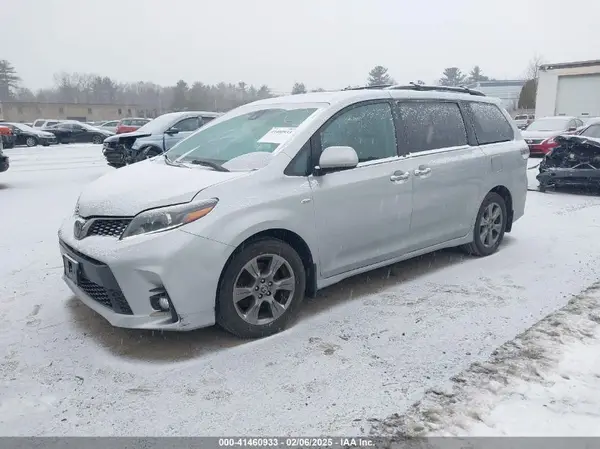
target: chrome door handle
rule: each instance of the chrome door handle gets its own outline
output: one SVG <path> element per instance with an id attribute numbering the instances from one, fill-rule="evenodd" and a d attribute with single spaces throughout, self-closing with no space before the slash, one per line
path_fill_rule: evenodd
<path id="1" fill-rule="evenodd" d="M 390 180 L 393 182 L 401 181 L 406 180 L 410 177 L 410 173 L 408 172 L 395 172 L 394 174 L 390 176 Z"/>
<path id="2" fill-rule="evenodd" d="M 414 172 L 415 176 L 423 176 L 428 174 L 431 173 L 431 168 L 418 168 L 420 169 L 415 169 Z"/>

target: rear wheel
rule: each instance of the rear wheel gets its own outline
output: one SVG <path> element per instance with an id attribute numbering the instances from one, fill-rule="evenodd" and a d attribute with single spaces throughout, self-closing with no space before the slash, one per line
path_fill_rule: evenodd
<path id="1" fill-rule="evenodd" d="M 507 222 L 507 216 L 506 204 L 503 198 L 498 194 L 494 192 L 490 192 L 486 196 L 480 207 L 475 224 L 473 238 L 472 242 L 462 247 L 468 254 L 479 256 L 487 256 L 493 254 L 497 250 L 503 239 Z"/>
<path id="2" fill-rule="evenodd" d="M 28 147 L 33 147 L 37 145 L 38 143 L 37 139 L 34 137 L 27 137 L 26 142 L 25 142 Z"/>
<path id="3" fill-rule="evenodd" d="M 95 144 L 101 144 L 103 141 L 104 140 L 102 136 L 98 135 L 94 135 L 92 138 L 92 143 Z"/>
<path id="4" fill-rule="evenodd" d="M 301 258 L 293 248 L 281 240 L 268 238 L 250 243 L 238 249 L 224 271 L 219 285 L 216 309 L 218 324 L 228 331 L 242 338 L 258 338 L 274 334 L 284 329 L 297 313 L 304 297 L 305 285 L 305 270 Z"/>

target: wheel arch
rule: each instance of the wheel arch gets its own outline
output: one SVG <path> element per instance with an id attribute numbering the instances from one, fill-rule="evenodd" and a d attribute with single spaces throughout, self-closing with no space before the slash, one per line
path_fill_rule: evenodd
<path id="1" fill-rule="evenodd" d="M 265 239 L 274 239 L 282 241 L 291 246 L 298 254 L 303 263 L 306 275 L 306 282 L 305 295 L 308 297 L 315 297 L 317 289 L 317 271 L 316 264 L 311 249 L 307 243 L 301 236 L 294 232 L 283 228 L 270 228 L 253 234 L 240 243 L 228 258 L 221 271 L 218 284 L 216 298 L 219 298 L 219 290 L 223 276 L 227 268 L 235 256 L 247 245 Z"/>
<path id="2" fill-rule="evenodd" d="M 507 222 L 505 232 L 511 232 L 512 228 L 514 214 L 513 205 L 512 195 L 509 189 L 503 185 L 497 185 L 487 193 L 496 193 L 504 199 L 506 207 L 508 217 L 507 218 Z"/>

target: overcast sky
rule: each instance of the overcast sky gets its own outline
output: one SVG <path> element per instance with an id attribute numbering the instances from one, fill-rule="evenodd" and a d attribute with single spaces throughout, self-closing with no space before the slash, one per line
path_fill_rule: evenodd
<path id="1" fill-rule="evenodd" d="M 244 81 L 249 84 L 266 84 L 278 92 L 289 91 L 295 81 L 302 81 L 310 88 L 334 88 L 365 83 L 368 72 L 374 65 L 384 65 L 398 82 L 438 80 L 444 67 L 457 66 L 466 71 L 478 63 L 485 74 L 497 78 L 513 78 L 524 74 L 528 62 L 536 52 L 548 62 L 561 62 L 600 58 L 598 39 L 598 20 L 600 16 L 600 0 L 415 0 L 24 0 L 0 0 L 0 59 L 7 59 L 16 67 L 26 87 L 35 89 L 52 85 L 53 73 L 61 71 L 97 73 L 128 82 L 142 80 L 167 85 L 181 79 L 208 83 Z"/>

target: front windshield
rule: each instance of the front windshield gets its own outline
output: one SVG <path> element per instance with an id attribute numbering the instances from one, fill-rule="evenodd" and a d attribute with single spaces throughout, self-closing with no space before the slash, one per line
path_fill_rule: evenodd
<path id="1" fill-rule="evenodd" d="M 190 161 L 196 159 L 208 160 L 219 164 L 223 164 L 233 159 L 247 154 L 263 152 L 272 153 L 283 143 L 289 139 L 294 131 L 298 127 L 316 111 L 317 107 L 297 107 L 285 105 L 273 105 L 269 108 L 254 111 L 244 114 L 235 116 L 200 130 L 175 146 L 167 153 L 170 160 Z"/>
<path id="2" fill-rule="evenodd" d="M 571 119 L 559 119 L 554 118 L 550 119 L 540 119 L 535 121 L 528 126 L 527 131 L 560 131 L 566 129 L 568 123 Z"/>

